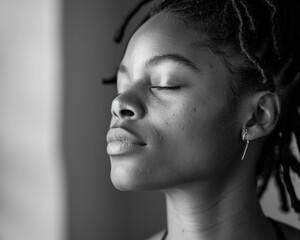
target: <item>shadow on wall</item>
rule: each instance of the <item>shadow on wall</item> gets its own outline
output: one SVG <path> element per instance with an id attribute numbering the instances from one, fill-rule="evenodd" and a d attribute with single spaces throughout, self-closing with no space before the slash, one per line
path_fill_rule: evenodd
<path id="1" fill-rule="evenodd" d="M 115 190 L 110 180 L 110 163 L 106 151 L 106 133 L 108 129 L 110 117 L 110 104 L 116 93 L 115 86 L 103 86 L 100 78 L 110 76 L 114 73 L 124 51 L 124 46 L 116 46 L 113 41 L 114 32 L 119 26 L 123 19 L 125 14 L 136 1 L 108 0 L 104 1 L 84 0 L 64 0 L 64 6 L 64 79 L 63 140 L 68 182 L 68 231 L 70 240 L 79 240 L 86 239 L 93 240 L 144 239 L 164 227 L 164 202 L 162 197 L 156 193 L 126 193 Z"/>

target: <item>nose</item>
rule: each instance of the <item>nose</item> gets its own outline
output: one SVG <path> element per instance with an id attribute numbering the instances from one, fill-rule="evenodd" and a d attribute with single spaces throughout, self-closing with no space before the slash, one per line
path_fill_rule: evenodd
<path id="1" fill-rule="evenodd" d="M 133 93 L 129 92 L 124 92 L 118 96 L 113 100 L 111 108 L 112 116 L 116 117 L 119 119 L 124 119 L 137 120 L 141 118 L 145 115 L 145 105 L 140 97 Z"/>

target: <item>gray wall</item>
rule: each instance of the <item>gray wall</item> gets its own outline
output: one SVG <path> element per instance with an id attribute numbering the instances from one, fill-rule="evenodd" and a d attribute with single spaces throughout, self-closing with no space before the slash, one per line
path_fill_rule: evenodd
<path id="1" fill-rule="evenodd" d="M 156 193 L 126 193 L 115 190 L 110 180 L 110 163 L 106 151 L 106 143 L 105 138 L 109 123 L 110 115 L 110 104 L 115 94 L 115 86 L 102 86 L 101 77 L 112 75 L 120 61 L 125 46 L 116 46 L 112 41 L 114 33 L 122 21 L 126 12 L 134 5 L 135 1 L 107 0 L 64 0 L 64 28 L 63 32 L 64 44 L 64 80 L 63 137 L 65 161 L 67 172 L 68 194 L 68 231 L 70 240 L 91 240 L 144 239 L 164 227 L 164 202 L 162 197 Z"/>

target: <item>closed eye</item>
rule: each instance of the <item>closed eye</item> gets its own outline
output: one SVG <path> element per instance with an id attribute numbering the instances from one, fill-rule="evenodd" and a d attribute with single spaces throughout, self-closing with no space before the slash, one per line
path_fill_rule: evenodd
<path id="1" fill-rule="evenodd" d="M 151 89 L 154 89 L 159 91 L 164 90 L 176 90 L 180 89 L 180 86 L 151 86 Z"/>

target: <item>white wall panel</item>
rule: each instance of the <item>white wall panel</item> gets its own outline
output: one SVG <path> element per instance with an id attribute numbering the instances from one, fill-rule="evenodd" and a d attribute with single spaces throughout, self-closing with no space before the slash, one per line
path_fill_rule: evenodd
<path id="1" fill-rule="evenodd" d="M 64 224 L 65 211 L 63 165 L 61 157 L 60 140 L 61 85 L 61 5 L 60 0 L 0 0 L 0 30 L 1 34 L 0 41 L 0 239 L 9 240 L 64 240 Z"/>

